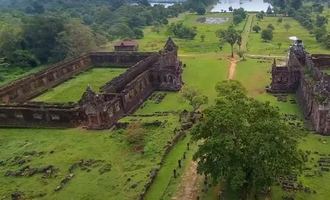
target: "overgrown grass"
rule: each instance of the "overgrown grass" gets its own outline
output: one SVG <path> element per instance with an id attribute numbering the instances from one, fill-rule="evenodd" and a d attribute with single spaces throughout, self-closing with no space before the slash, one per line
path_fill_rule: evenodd
<path id="1" fill-rule="evenodd" d="M 262 54 L 260 55 L 275 54 L 286 55 L 288 48 L 292 43 L 289 39 L 290 36 L 296 36 L 300 39 L 302 39 L 305 45 L 306 50 L 312 53 L 325 53 L 330 51 L 324 48 L 318 43 L 316 41 L 314 36 L 307 30 L 303 27 L 297 21 L 292 18 L 288 17 L 283 17 L 283 22 L 281 23 L 278 22 L 279 17 L 265 17 L 263 20 L 259 21 L 255 18 L 254 19 L 253 25 L 259 25 L 264 30 L 270 23 L 275 27 L 273 40 L 270 42 L 264 42 L 261 38 L 261 33 L 251 32 L 249 39 L 248 46 L 248 53 L 251 54 Z M 291 27 L 287 32 L 284 26 L 287 22 Z M 280 48 L 277 44 L 281 43 Z"/>
<path id="2" fill-rule="evenodd" d="M 75 102 L 79 100 L 89 84 L 94 91 L 98 92 L 100 87 L 115 77 L 119 75 L 125 71 L 125 69 L 119 68 L 93 68 L 89 70 L 78 75 L 54 88 L 50 90 L 38 97 L 34 99 L 34 101 L 57 102 Z"/>
<path id="3" fill-rule="evenodd" d="M 166 193 L 169 192 L 169 187 L 171 191 L 175 191 L 175 188 L 170 188 L 172 186 L 176 184 L 170 185 L 170 181 L 174 181 L 173 172 L 173 170 L 177 168 L 178 164 L 178 160 L 182 158 L 183 154 L 183 152 L 187 151 L 187 144 L 190 140 L 190 136 L 189 136 L 184 139 L 178 142 L 177 144 L 168 155 L 164 161 L 164 166 L 163 164 L 154 183 L 151 187 L 148 193 L 147 192 L 146 200 L 165 199 L 170 198 L 172 194 Z M 183 160 L 182 163 L 184 162 Z"/>
<path id="4" fill-rule="evenodd" d="M 46 194 L 41 199 L 111 199 L 126 200 L 137 199 L 138 195 L 142 191 L 151 170 L 156 168 L 164 151 L 164 147 L 173 135 L 173 130 L 176 128 L 178 119 L 176 116 L 170 115 L 165 117 L 139 118 L 141 122 L 153 120 L 158 120 L 164 123 L 162 127 L 151 127 L 147 128 L 146 141 L 144 153 L 134 151 L 132 147 L 126 142 L 125 130 L 111 131 L 107 130 L 101 131 L 90 131 L 79 129 L 65 129 L 61 130 L 37 129 L 0 129 L 0 160 L 6 164 L 0 166 L 0 193 L 1 199 L 9 199 L 12 192 L 19 191 L 23 192 L 28 197 L 35 196 L 41 194 Z M 90 171 L 78 169 L 74 170 L 74 178 L 65 185 L 62 190 L 55 192 L 54 190 L 60 183 L 63 178 L 68 175 L 70 166 L 82 159 L 86 159 L 104 160 L 104 163 L 111 164 L 111 171 L 103 174 L 99 174 L 99 169 L 103 166 L 90 167 Z M 52 178 L 42 178 L 41 175 L 35 175 L 31 177 L 7 177 L 3 175 L 9 170 L 17 170 L 22 167 L 27 165 L 33 167 L 40 167 L 50 165 L 55 166 L 58 170 L 57 176 Z M 26 152 L 31 152 L 33 151 L 44 153 L 39 156 L 22 156 L 25 160 L 32 160 L 20 166 L 11 164 L 15 156 L 21 156 Z M 135 120 L 132 118 L 125 120 Z"/>
<path id="5" fill-rule="evenodd" d="M 330 156 L 330 138 L 314 134 L 315 133 L 311 133 L 303 138 L 300 144 L 300 148 L 305 151 L 310 151 L 309 160 L 306 167 L 311 169 L 309 170 L 304 170 L 302 175 L 297 180 L 302 183 L 304 187 L 309 187 L 312 192 L 310 193 L 305 192 L 289 193 L 282 191 L 278 186 L 273 188 L 272 193 L 272 199 L 280 199 L 284 196 L 292 195 L 298 200 L 314 199 L 317 200 L 325 200 L 329 199 L 330 193 L 329 187 L 330 181 L 330 172 L 321 171 L 321 167 L 318 166 L 317 160 L 323 155 Z M 315 195 L 313 191 L 316 191 Z"/>

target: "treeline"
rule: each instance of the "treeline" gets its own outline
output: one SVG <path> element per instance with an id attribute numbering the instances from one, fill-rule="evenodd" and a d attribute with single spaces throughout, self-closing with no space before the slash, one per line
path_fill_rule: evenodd
<path id="1" fill-rule="evenodd" d="M 328 0 L 309 1 L 297 0 L 291 0 L 287 1 L 283 0 L 270 0 L 274 7 L 273 10 L 276 15 L 278 13 L 295 18 L 298 22 L 312 33 L 315 37 L 317 41 L 330 50 L 330 33 L 328 29 L 327 31 L 328 17 L 323 15 L 321 14 L 324 12 L 325 6 Z"/>
<path id="2" fill-rule="evenodd" d="M 37 1 L 17 0 L 6 1 L 0 0 L 1 11 L 0 18 L 0 60 L 6 64 L 21 66 L 35 66 L 55 62 L 69 57 L 76 56 L 94 49 L 110 40 L 121 38 L 131 38 L 135 39 L 143 37 L 142 27 L 157 24 L 168 24 L 167 18 L 176 16 L 185 9 L 179 4 L 166 8 L 163 6 L 157 6 L 151 7 L 147 1 L 140 1 L 134 4 L 129 4 L 123 1 L 89 0 L 72 1 L 70 0 L 47 1 L 41 0 Z"/>
<path id="3" fill-rule="evenodd" d="M 147 0 L 38 0 L 0 0 L 0 60 L 10 65 L 25 66 L 35 66 L 54 62 L 90 51 L 109 41 L 121 38 L 127 38 L 138 39 L 143 38 L 143 27 L 151 25 L 155 27 L 168 24 L 168 18 L 177 16 L 184 11 L 199 12 L 197 13 L 204 14 L 208 6 L 218 1 L 216 0 L 188 0 L 184 3 L 180 4 L 176 4 L 167 8 L 161 5 L 151 6 Z M 186 37 L 194 37 L 194 31 L 190 31 Z M 188 30 L 177 29 L 180 33 Z"/>

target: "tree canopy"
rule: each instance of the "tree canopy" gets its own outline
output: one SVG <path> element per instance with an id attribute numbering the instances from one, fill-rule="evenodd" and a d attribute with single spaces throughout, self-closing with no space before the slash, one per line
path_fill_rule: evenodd
<path id="1" fill-rule="evenodd" d="M 202 119 L 192 130 L 193 139 L 196 141 L 203 141 L 193 158 L 198 162 L 198 172 L 202 174 L 208 175 L 217 183 L 222 182 L 226 182 L 230 188 L 238 192 L 242 195 L 242 199 L 246 199 L 248 195 L 253 195 L 265 188 L 270 186 L 280 177 L 287 176 L 300 171 L 303 161 L 303 156 L 302 152 L 298 151 L 297 142 L 298 134 L 295 129 L 282 120 L 278 109 L 273 107 L 268 103 L 262 103 L 246 96 L 246 92 L 242 85 L 236 81 L 225 81 L 218 84 L 216 88 L 218 95 L 215 105 L 204 110 Z"/>
<path id="2" fill-rule="evenodd" d="M 216 34 L 220 41 L 220 43 L 226 42 L 226 43 L 230 44 L 231 48 L 231 56 L 234 57 L 234 45 L 238 43 L 238 42 L 241 38 L 240 32 L 236 30 L 233 26 L 229 26 L 228 29 L 224 30 L 218 30 L 216 33 Z"/>

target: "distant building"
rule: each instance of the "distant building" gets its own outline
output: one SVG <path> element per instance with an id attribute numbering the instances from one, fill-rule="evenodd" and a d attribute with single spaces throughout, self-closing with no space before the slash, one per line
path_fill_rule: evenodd
<path id="1" fill-rule="evenodd" d="M 138 51 L 138 46 L 139 46 L 137 42 L 133 40 L 125 40 L 117 42 L 114 46 L 114 50 L 117 51 Z"/>

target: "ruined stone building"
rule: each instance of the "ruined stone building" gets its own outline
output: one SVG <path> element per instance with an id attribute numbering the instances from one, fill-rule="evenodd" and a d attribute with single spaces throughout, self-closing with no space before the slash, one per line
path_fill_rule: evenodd
<path id="1" fill-rule="evenodd" d="M 68 61 L 64 61 L 39 72 L 27 76 L 10 83 L 0 88 L 0 126 L 5 127 L 76 127 L 81 126 L 90 129 L 104 129 L 109 128 L 115 124 L 119 119 L 133 112 L 155 91 L 177 91 L 181 89 L 182 85 L 182 66 L 178 59 L 177 52 L 178 48 L 173 41 L 169 38 L 164 48 L 158 52 L 93 52 Z M 35 97 L 38 96 L 49 89 L 58 85 L 78 74 L 93 67 L 94 66 L 122 66 L 127 67 L 127 71 L 110 81 L 100 88 L 99 92 L 94 91 L 88 87 L 78 102 L 74 102 L 62 104 L 30 101 Z"/>
<path id="2" fill-rule="evenodd" d="M 330 135 L 330 60 L 330 55 L 322 54 L 310 54 L 305 51 L 303 44 L 301 40 L 297 40 L 290 48 L 288 59 L 285 65 L 280 66 L 274 61 L 272 68 L 272 80 L 271 85 L 268 91 L 272 93 L 296 93 L 298 101 L 303 111 L 305 118 L 309 120 L 316 132 L 326 135 Z"/>
<path id="3" fill-rule="evenodd" d="M 125 40 L 117 42 L 114 46 L 114 50 L 117 51 L 138 51 L 138 48 L 139 46 L 137 42 L 133 40 Z"/>

